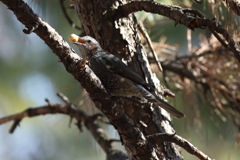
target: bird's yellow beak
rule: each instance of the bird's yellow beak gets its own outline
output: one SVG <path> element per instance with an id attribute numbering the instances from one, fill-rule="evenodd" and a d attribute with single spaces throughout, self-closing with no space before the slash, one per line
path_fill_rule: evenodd
<path id="1" fill-rule="evenodd" d="M 75 34 L 72 34 L 68 37 L 71 42 L 75 42 L 86 43 L 85 41 L 80 38 L 80 37 Z"/>

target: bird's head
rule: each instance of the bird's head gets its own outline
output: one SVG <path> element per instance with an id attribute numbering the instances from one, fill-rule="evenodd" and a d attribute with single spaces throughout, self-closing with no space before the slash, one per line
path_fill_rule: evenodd
<path id="1" fill-rule="evenodd" d="M 84 56 L 82 57 L 86 57 L 93 54 L 98 51 L 102 50 L 102 49 L 98 42 L 93 38 L 89 36 L 80 37 L 76 35 L 73 34 L 69 36 L 70 41 L 71 41 L 75 44 L 77 45 L 80 50 L 82 55 Z"/>

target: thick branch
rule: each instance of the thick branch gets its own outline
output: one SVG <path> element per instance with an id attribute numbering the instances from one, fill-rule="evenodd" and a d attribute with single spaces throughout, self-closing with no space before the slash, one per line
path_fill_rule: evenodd
<path id="1" fill-rule="evenodd" d="M 180 7 L 168 5 L 163 5 L 159 3 L 151 1 L 131 1 L 131 2 L 121 6 L 114 10 L 110 11 L 105 14 L 106 17 L 113 17 L 117 19 L 128 16 L 130 14 L 135 12 L 144 10 L 144 11 L 158 14 L 169 18 L 174 20 L 177 23 L 175 24 L 180 23 L 193 30 L 195 28 L 203 28 L 201 29 L 208 27 L 213 33 L 216 36 L 215 32 L 221 34 L 228 43 L 226 47 L 232 51 L 239 62 L 240 62 L 240 51 L 238 47 L 233 39 L 227 31 L 227 30 L 223 28 L 220 24 L 213 20 L 207 19 L 202 15 L 199 11 L 186 8 L 186 9 Z"/>
<path id="2" fill-rule="evenodd" d="M 114 125 L 123 139 L 123 142 L 127 151 L 132 154 L 135 159 L 139 159 L 139 157 L 147 157 L 153 159 L 157 159 L 156 155 L 153 154 L 152 145 L 147 143 L 146 139 L 140 130 L 136 127 L 132 121 L 122 110 L 118 105 L 106 91 L 99 80 L 91 70 L 86 66 L 82 63 L 81 59 L 73 50 L 68 44 L 55 30 L 44 21 L 36 14 L 32 10 L 27 4 L 20 0 L 2 0 L 2 2 L 6 4 L 10 10 L 12 10 L 20 22 L 22 22 L 26 27 L 25 33 L 35 32 L 53 51 L 57 55 L 60 60 L 65 66 L 69 73 L 71 73 L 82 85 L 88 92 L 95 103 L 97 108 L 101 110 L 107 117 L 109 119 L 110 123 Z M 23 117 L 31 116 L 35 116 L 38 114 L 47 114 L 48 112 L 59 113 L 63 113 L 68 111 L 69 107 L 60 106 L 59 110 L 53 107 L 54 105 L 50 104 L 47 109 L 46 106 L 42 107 L 35 110 L 31 109 L 25 111 L 12 117 L 12 116 L 5 118 L 0 121 L 8 121 L 14 118 L 18 121 Z M 165 7 L 162 12 L 162 13 L 168 10 L 171 11 L 170 17 L 173 17 L 178 22 L 183 24 L 192 22 L 195 18 L 191 16 L 183 15 L 179 7 Z M 69 112 L 69 116 L 73 116 L 78 113 Z M 179 17 L 178 14 L 182 15 L 182 17 Z M 189 27 L 189 24 L 185 25 Z M 144 153 L 144 155 L 140 154 Z"/>
<path id="3" fill-rule="evenodd" d="M 81 59 L 73 50 L 68 44 L 51 26 L 44 21 L 36 14 L 32 10 L 27 4 L 20 0 L 2 0 L 3 3 L 7 5 L 10 10 L 12 10 L 20 22 L 21 22 L 30 30 L 36 33 L 52 50 L 59 58 L 60 60 L 65 66 L 68 72 L 72 74 L 81 84 L 87 91 L 90 95 L 96 105 L 96 107 L 102 111 L 106 115 L 109 120 L 115 127 L 118 131 L 121 136 L 125 137 L 124 140 L 125 147 L 130 149 L 137 156 L 141 154 L 141 153 L 145 153 L 145 157 L 153 157 L 151 147 L 152 146 L 148 146 L 144 137 L 142 133 L 138 128 L 133 126 L 135 125 L 133 123 L 115 102 L 111 100 L 111 96 L 109 95 L 101 84 L 100 80 L 96 76 L 89 68 L 89 67 L 81 64 Z M 34 31 L 32 29 L 34 25 Z"/>
<path id="4" fill-rule="evenodd" d="M 113 17 L 116 19 L 122 18 L 127 16 L 130 14 L 135 12 L 145 10 L 143 11 L 154 13 L 165 16 L 176 21 L 176 23 L 180 23 L 185 25 L 185 26 L 189 27 L 190 23 L 196 18 L 192 16 L 184 13 L 182 8 L 177 6 L 165 5 L 163 5 L 159 3 L 151 1 L 131 1 L 131 2 L 121 6 L 114 10 L 107 12 L 105 16 L 108 17 Z"/>

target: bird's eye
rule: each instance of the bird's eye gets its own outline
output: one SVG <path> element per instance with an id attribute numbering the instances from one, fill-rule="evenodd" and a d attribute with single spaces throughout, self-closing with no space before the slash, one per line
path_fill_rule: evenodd
<path id="1" fill-rule="evenodd" d="M 91 40 L 87 40 L 88 43 L 91 43 Z"/>

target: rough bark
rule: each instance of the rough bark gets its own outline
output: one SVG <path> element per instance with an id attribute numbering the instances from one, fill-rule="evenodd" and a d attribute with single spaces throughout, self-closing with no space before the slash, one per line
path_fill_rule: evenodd
<path id="1" fill-rule="evenodd" d="M 86 0 L 75 0 L 74 2 L 76 10 L 81 21 L 85 33 L 97 39 L 100 43 L 103 49 L 123 59 L 131 67 L 145 78 L 150 83 L 154 85 L 153 78 L 145 52 L 141 44 L 141 40 L 138 34 L 137 27 L 137 22 L 133 13 L 128 16 L 117 20 L 113 17 L 109 17 L 106 20 L 104 14 L 105 13 L 113 8 L 117 8 L 120 5 L 124 4 L 128 1 L 120 0 L 96 0 L 92 1 Z M 134 101 L 121 97 L 115 97 L 114 100 L 117 105 L 121 107 L 128 118 L 132 121 L 132 125 L 140 130 L 143 134 L 143 136 L 152 135 L 158 133 L 174 133 L 174 131 L 168 113 L 162 111 L 156 107 L 152 107 L 148 105 L 144 105 Z M 118 131 L 129 155 L 133 157 L 133 159 L 182 159 L 182 157 L 179 148 L 173 143 L 167 142 L 163 142 L 159 144 L 155 144 L 148 145 L 149 149 L 149 154 L 146 153 L 146 150 L 142 150 L 143 152 L 136 151 L 135 145 L 130 145 L 128 137 L 132 137 L 118 130 L 123 127 L 124 123 L 120 123 L 119 126 L 114 125 Z M 117 118 L 116 121 L 120 121 Z"/>
<path id="2" fill-rule="evenodd" d="M 130 157 L 134 159 L 183 159 L 175 143 L 201 159 L 210 159 L 185 140 L 174 134 L 174 129 L 172 128 L 170 119 L 168 114 L 155 107 L 150 106 L 150 104 L 142 104 L 132 98 L 116 97 L 111 97 L 101 84 L 99 80 L 87 65 L 83 65 L 81 59 L 55 30 L 36 14 L 21 0 L 0 0 L 12 10 L 20 22 L 27 27 L 23 31 L 27 34 L 34 32 L 47 44 L 58 57 L 65 66 L 68 72 L 74 76 L 88 92 L 98 108 L 102 111 L 118 131 Z M 149 65 L 137 31 L 137 22 L 132 12 L 143 10 L 148 12 L 157 13 L 163 15 L 183 24 L 191 29 L 208 27 L 215 36 L 222 44 L 226 48 L 233 52 L 237 60 L 240 61 L 239 50 L 236 45 L 235 41 L 231 38 L 229 33 L 217 22 L 206 18 L 199 13 L 190 9 L 183 9 L 179 7 L 169 6 L 150 1 L 96 0 L 92 1 L 86 0 L 75 0 L 74 2 L 83 26 L 85 33 L 96 38 L 105 50 L 110 52 L 123 59 L 128 65 L 134 69 L 145 78 L 147 82 L 154 84 L 152 75 L 149 69 Z M 207 82 L 202 82 L 191 72 L 180 67 L 176 67 L 163 63 L 163 68 L 176 73 L 191 80 L 206 86 Z M 30 116 L 35 116 L 36 110 L 42 110 L 42 108 L 37 109 L 30 109 L 23 113 L 22 117 Z M 38 114 L 56 113 L 57 109 L 49 105 L 47 112 Z M 107 154 L 109 160 L 111 155 L 107 150 L 106 146 L 102 145 L 102 141 L 96 140 Z M 21 118 L 15 116 L 13 129 L 20 123 Z M 235 92 L 224 94 L 232 99 L 235 95 Z M 215 95 L 216 90 L 210 87 L 211 92 Z M 6 118 L 1 118 L 0 123 L 6 122 Z M 57 112 L 62 113 L 61 106 Z M 219 99 L 215 96 L 216 102 L 217 104 Z M 202 79 L 206 79 L 204 72 Z M 217 78 L 213 81 L 221 82 Z M 72 114 L 65 111 L 68 115 L 72 116 Z M 223 35 L 223 40 L 218 34 Z M 234 110 L 238 109 L 236 104 Z M 233 119 L 237 119 L 234 114 Z M 92 133 L 94 136 L 99 134 Z M 119 157 L 118 153 L 114 155 Z M 163 6 L 164 10 L 160 10 Z"/>

